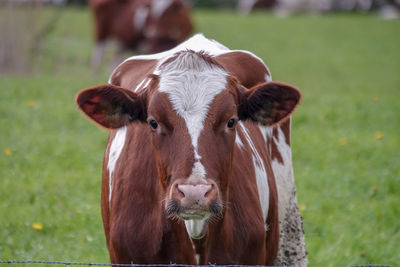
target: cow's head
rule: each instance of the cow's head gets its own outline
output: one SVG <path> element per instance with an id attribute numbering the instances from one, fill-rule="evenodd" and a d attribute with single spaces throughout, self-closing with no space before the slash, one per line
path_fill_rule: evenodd
<path id="1" fill-rule="evenodd" d="M 112 85 L 103 85 L 81 91 L 77 97 L 77 102 L 81 110 L 94 121 L 107 128 L 118 128 L 135 121 L 146 122 L 151 130 L 151 140 L 154 150 L 160 181 L 165 191 L 165 209 L 167 214 L 188 220 L 203 220 L 223 214 L 223 204 L 227 199 L 228 187 L 232 170 L 232 160 L 238 121 L 250 120 L 263 125 L 274 125 L 288 118 L 299 102 L 301 95 L 297 89 L 287 84 L 275 82 L 266 82 L 250 88 L 244 88 L 211 57 L 205 54 L 186 51 L 177 54 L 159 67 L 157 75 L 153 75 L 148 87 L 139 94 L 126 89 Z"/>

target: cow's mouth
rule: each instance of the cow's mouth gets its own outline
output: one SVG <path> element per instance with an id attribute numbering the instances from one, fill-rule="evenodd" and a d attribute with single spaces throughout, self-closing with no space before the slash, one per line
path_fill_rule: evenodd
<path id="1" fill-rule="evenodd" d="M 190 212 L 186 211 L 179 214 L 180 217 L 185 220 L 201 220 L 208 219 L 210 217 L 210 213 L 206 213 Z"/>
<path id="2" fill-rule="evenodd" d="M 223 206 L 219 200 L 216 200 L 208 206 L 199 206 L 197 205 L 189 207 L 184 207 L 178 203 L 178 201 L 171 198 L 166 206 L 166 212 L 168 216 L 173 217 L 177 216 L 185 220 L 202 220 L 207 219 L 211 217 L 216 217 L 220 218 L 222 215 Z"/>

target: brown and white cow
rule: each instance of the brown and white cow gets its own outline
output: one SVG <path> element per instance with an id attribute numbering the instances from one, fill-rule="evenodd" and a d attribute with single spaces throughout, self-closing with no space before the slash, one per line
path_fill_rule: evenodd
<path id="1" fill-rule="evenodd" d="M 246 51 L 229 49 L 213 40 L 209 40 L 202 35 L 196 35 L 175 48 L 159 54 L 131 57 L 114 70 L 108 83 L 80 91 L 76 100 L 79 107 L 88 117 L 101 126 L 110 130 L 103 167 L 102 214 L 111 263 L 132 263 L 235 264 L 255 264 L 259 265 L 278 264 L 306 266 L 307 262 L 302 225 L 298 210 L 293 177 L 290 144 L 290 116 L 300 101 L 301 95 L 299 90 L 288 84 L 271 81 L 271 74 L 260 58 Z"/>
<path id="2" fill-rule="evenodd" d="M 183 0 L 90 0 L 90 6 L 93 12 L 95 28 L 96 45 L 92 55 L 92 68 L 97 69 L 101 63 L 105 48 L 108 40 L 112 40 L 117 42 L 117 53 L 113 63 L 120 63 L 122 52 L 128 49 L 141 53 L 154 53 L 164 51 L 172 48 L 187 39 L 193 28 L 190 17 L 189 9 Z"/>

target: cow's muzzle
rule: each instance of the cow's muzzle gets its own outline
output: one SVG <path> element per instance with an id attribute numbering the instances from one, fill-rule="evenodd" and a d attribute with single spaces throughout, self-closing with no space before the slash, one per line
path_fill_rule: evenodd
<path id="1" fill-rule="evenodd" d="M 184 181 L 183 179 L 179 179 L 174 182 L 170 188 L 170 192 L 169 197 L 166 203 L 166 212 L 170 215 L 177 215 L 186 220 L 197 219 L 206 219 L 214 215 L 221 215 L 222 211 L 222 204 L 219 195 L 218 185 L 213 181 L 209 179 L 203 179 L 195 181 Z"/>

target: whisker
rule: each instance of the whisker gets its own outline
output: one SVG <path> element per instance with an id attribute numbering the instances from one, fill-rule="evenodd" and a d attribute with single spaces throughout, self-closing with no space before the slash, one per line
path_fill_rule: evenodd
<path id="1" fill-rule="evenodd" d="M 178 214 L 179 213 L 181 209 L 179 204 L 175 201 L 173 200 L 169 200 L 167 204 L 166 210 L 167 214 L 172 215 Z"/>
<path id="2" fill-rule="evenodd" d="M 221 203 L 224 208 L 231 207 L 232 203 L 228 201 L 221 201 Z"/>
<path id="3" fill-rule="evenodd" d="M 165 205 L 166 201 L 166 198 L 164 198 L 159 202 L 163 205 Z"/>

